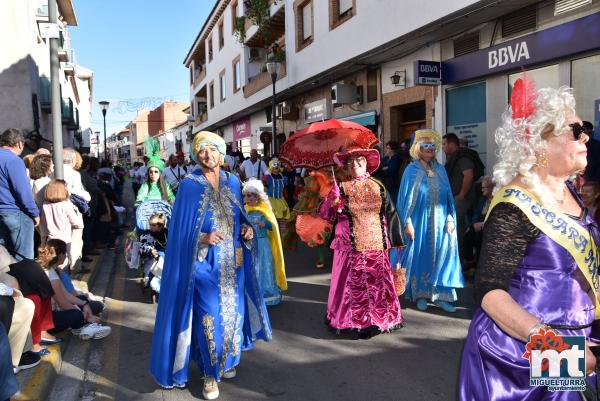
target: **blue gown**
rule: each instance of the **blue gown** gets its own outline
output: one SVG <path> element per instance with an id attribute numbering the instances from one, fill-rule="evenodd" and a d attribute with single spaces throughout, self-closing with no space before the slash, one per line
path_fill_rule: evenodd
<path id="1" fill-rule="evenodd" d="M 248 214 L 248 219 L 252 224 L 257 240 L 257 249 L 259 265 L 259 282 L 264 295 L 265 301 L 267 305 L 276 305 L 280 303 L 282 297 L 281 292 L 276 283 L 275 277 L 273 256 L 269 239 L 267 236 L 267 230 L 272 230 L 272 225 L 259 211 L 253 211 Z M 262 228 L 257 225 L 261 222 L 266 225 Z"/>
<path id="2" fill-rule="evenodd" d="M 408 165 L 403 175 L 397 201 L 397 211 L 400 218 L 403 232 L 405 232 L 407 223 L 411 221 L 415 234 L 413 242 L 407 237 L 407 246 L 402 251 L 400 257 L 400 265 L 407 269 L 406 274 L 407 280 L 405 296 L 414 301 L 420 298 L 452 302 L 457 300 L 455 288 L 462 288 L 464 284 L 459 257 L 456 230 L 449 234 L 446 229 L 447 216 L 451 215 L 456 223 L 456 216 L 453 196 L 446 171 L 436 160 L 433 165 L 434 174 L 432 178 L 417 159 Z M 397 260 L 397 255 L 392 255 L 392 266 Z"/>
<path id="3" fill-rule="evenodd" d="M 152 344 L 150 369 L 157 382 L 164 387 L 183 386 L 188 380 L 190 359 L 194 361 L 203 375 L 213 377 L 219 381 L 223 373 L 239 364 L 241 351 L 252 347 L 256 339 L 271 340 L 271 327 L 260 287 L 256 267 L 256 240 L 246 243 L 242 240 L 240 231 L 242 223 L 247 221 L 242 199 L 239 178 L 221 170 L 219 190 L 214 190 L 199 169 L 181 181 L 169 226 L 169 234 L 162 279 L 161 294 L 158 306 Z M 201 236 L 216 230 L 226 238 L 217 245 L 209 246 L 198 242 Z"/>

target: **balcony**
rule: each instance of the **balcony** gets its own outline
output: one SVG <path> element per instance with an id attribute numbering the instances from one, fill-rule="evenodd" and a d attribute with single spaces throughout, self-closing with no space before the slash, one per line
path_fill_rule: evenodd
<path id="1" fill-rule="evenodd" d="M 193 125 L 195 127 L 199 125 L 208 120 L 208 113 L 205 111 L 201 114 L 194 120 Z"/>
<path id="2" fill-rule="evenodd" d="M 60 31 L 59 43 L 58 50 L 58 55 L 59 61 L 64 62 L 68 62 L 69 60 L 69 41 L 66 39 L 63 31 Z"/>
<path id="3" fill-rule="evenodd" d="M 252 24 L 250 20 L 246 17 L 246 24 L 245 28 L 246 32 L 246 37 L 245 46 L 252 48 L 254 47 L 259 48 L 267 48 L 273 43 L 277 42 L 279 39 L 285 35 L 285 0 L 270 0 L 270 17 L 271 31 L 269 37 L 269 42 L 266 44 L 264 38 L 258 32 L 258 27 Z"/>
<path id="4" fill-rule="evenodd" d="M 251 78 L 251 79 L 243 88 L 244 97 L 247 98 L 251 96 L 261 90 L 273 84 L 271 77 L 269 73 L 265 71 Z M 286 76 L 286 65 L 285 61 L 280 63 L 277 79 L 278 80 Z"/>
<path id="5" fill-rule="evenodd" d="M 42 76 L 40 78 L 39 95 L 39 99 L 41 110 L 47 112 L 51 112 L 51 83 L 49 77 Z"/>
<path id="6" fill-rule="evenodd" d="M 200 72 L 195 72 L 194 75 L 195 75 L 192 86 L 194 88 L 202 82 L 206 77 L 206 69 L 204 64 L 201 69 Z"/>
<path id="7" fill-rule="evenodd" d="M 64 124 L 71 125 L 75 123 L 75 117 L 74 112 L 73 101 L 69 98 L 63 98 L 61 102 L 61 106 L 62 122 Z"/>

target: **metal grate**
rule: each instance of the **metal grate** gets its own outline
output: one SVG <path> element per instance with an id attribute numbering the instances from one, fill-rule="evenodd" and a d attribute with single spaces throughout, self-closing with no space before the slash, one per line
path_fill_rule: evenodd
<path id="1" fill-rule="evenodd" d="M 507 15 L 502 18 L 502 37 L 507 37 L 532 30 L 534 30 L 537 26 L 537 7 L 534 5 L 519 10 L 513 13 Z"/>
<path id="2" fill-rule="evenodd" d="M 555 16 L 566 13 L 570 12 L 584 6 L 592 4 L 592 0 L 556 0 L 555 5 L 554 14 Z"/>
<path id="3" fill-rule="evenodd" d="M 466 35 L 454 40 L 454 57 L 457 57 L 466 54 L 474 52 L 479 50 L 479 31 L 477 31 Z"/>

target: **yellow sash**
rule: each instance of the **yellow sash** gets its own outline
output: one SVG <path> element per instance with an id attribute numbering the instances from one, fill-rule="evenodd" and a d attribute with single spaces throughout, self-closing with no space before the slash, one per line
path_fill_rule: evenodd
<path id="1" fill-rule="evenodd" d="M 284 258 L 282 248 L 278 223 L 272 210 L 264 201 L 260 200 L 259 204 L 255 206 L 244 205 L 247 212 L 257 211 L 264 215 L 267 221 L 271 224 L 272 228 L 271 230 L 266 230 L 271 247 L 274 263 L 275 277 L 278 288 L 283 291 L 287 290 L 287 285 Z"/>
<path id="2" fill-rule="evenodd" d="M 596 267 L 596 256 L 594 250 L 596 246 L 592 237 L 585 228 L 580 225 L 567 215 L 561 212 L 552 210 L 542 205 L 536 197 L 522 187 L 511 185 L 502 188 L 494 197 L 490 205 L 486 219 L 494 207 L 499 203 L 505 202 L 515 205 L 525 214 L 532 224 L 538 228 L 546 235 L 569 252 L 592 289 L 594 294 L 595 307 L 595 318 L 600 320 L 600 308 L 598 302 L 598 292 L 597 283 L 594 283 L 594 271 Z"/>

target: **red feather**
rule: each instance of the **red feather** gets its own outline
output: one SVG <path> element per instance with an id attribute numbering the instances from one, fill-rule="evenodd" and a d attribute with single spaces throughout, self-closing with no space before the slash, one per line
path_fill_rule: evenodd
<path id="1" fill-rule="evenodd" d="M 518 79 L 514 84 L 510 102 L 512 111 L 512 119 L 526 118 L 535 112 L 536 108 L 535 101 L 537 97 L 537 94 L 534 81 L 526 74 L 524 74 L 523 78 Z"/>

